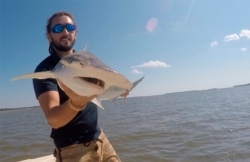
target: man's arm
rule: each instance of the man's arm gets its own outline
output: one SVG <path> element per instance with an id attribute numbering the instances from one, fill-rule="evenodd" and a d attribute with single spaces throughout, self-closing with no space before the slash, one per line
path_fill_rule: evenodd
<path id="1" fill-rule="evenodd" d="M 76 115 L 79 112 L 76 110 L 81 110 L 88 102 L 92 100 L 95 96 L 86 97 L 80 96 L 76 94 L 65 86 L 63 85 L 62 85 L 65 92 L 68 95 L 69 99 L 62 104 L 60 106 L 60 100 L 59 93 L 56 91 L 49 91 L 45 92 L 38 96 L 38 100 L 43 111 L 49 124 L 52 128 L 59 128 L 65 125 L 71 121 Z M 73 107 L 75 108 L 73 110 L 72 106 Z"/>

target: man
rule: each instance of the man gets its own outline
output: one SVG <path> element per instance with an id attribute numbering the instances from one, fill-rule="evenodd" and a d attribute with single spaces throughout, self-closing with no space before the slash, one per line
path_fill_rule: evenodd
<path id="1" fill-rule="evenodd" d="M 57 162 L 84 162 L 88 161 L 99 162 L 116 162 L 120 160 L 112 146 L 109 142 L 105 135 L 99 127 L 97 122 L 98 112 L 97 107 L 94 103 L 90 102 L 95 96 L 85 97 L 87 96 L 79 96 L 60 82 L 52 79 L 46 79 L 42 80 L 34 79 L 33 82 L 35 93 L 41 107 L 49 124 L 52 128 L 51 137 L 54 141 L 56 149 L 54 154 Z M 56 64 L 57 64 L 61 57 L 72 54 L 74 52 L 73 48 L 76 38 L 76 25 L 74 19 L 70 13 L 64 12 L 59 12 L 54 14 L 48 19 L 47 26 L 47 38 L 49 42 L 49 51 L 50 55 L 41 62 L 36 68 L 35 72 L 52 70 Z M 58 85 L 59 82 L 62 90 Z"/>

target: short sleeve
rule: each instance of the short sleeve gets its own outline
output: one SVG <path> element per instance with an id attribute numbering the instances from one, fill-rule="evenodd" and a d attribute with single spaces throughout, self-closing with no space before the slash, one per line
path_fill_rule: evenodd
<path id="1" fill-rule="evenodd" d="M 57 83 L 55 79 L 33 79 L 33 85 L 36 96 L 37 99 L 38 97 L 38 96 L 45 92 L 50 91 L 58 91 L 58 88 Z"/>
<path id="2" fill-rule="evenodd" d="M 42 93 L 49 91 L 57 91 L 60 95 L 60 103 L 61 103 L 65 102 L 68 98 L 68 97 L 59 87 L 56 80 L 57 79 L 53 79 L 50 78 L 46 79 L 33 79 L 33 86 L 35 93 L 37 99 Z M 51 55 L 45 59 L 36 67 L 35 72 L 41 72 L 48 71 L 52 71 L 53 69 L 56 65 L 59 60 L 59 58 L 56 59 Z"/>

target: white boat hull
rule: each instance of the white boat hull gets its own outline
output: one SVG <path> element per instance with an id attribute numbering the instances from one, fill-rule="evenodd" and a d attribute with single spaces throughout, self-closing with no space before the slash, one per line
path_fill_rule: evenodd
<path id="1" fill-rule="evenodd" d="M 54 156 L 52 155 L 46 155 L 48 156 L 44 156 L 37 158 L 24 160 L 22 161 L 18 161 L 21 162 L 55 162 L 56 160 Z"/>

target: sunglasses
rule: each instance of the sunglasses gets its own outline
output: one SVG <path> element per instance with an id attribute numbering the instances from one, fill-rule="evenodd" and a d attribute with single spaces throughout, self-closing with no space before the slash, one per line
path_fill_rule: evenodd
<path id="1" fill-rule="evenodd" d="M 65 28 L 68 32 L 72 32 L 76 30 L 76 26 L 72 24 L 66 23 L 68 24 L 62 25 L 63 24 L 58 24 L 54 25 L 51 29 L 53 33 L 61 33 L 64 29 Z"/>

